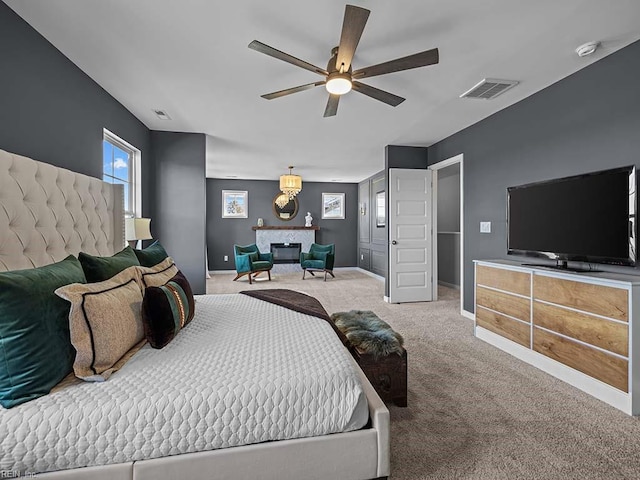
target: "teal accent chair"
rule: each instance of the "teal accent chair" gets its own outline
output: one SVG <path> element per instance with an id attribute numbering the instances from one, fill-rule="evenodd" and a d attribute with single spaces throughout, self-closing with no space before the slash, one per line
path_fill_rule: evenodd
<path id="1" fill-rule="evenodd" d="M 251 285 L 252 283 L 252 278 L 255 278 L 263 272 L 267 271 L 269 282 L 271 279 L 270 271 L 273 266 L 273 257 L 272 253 L 260 253 L 256 244 L 246 246 L 234 245 L 234 252 L 237 275 L 234 279 L 234 281 L 247 274 Z"/>
<path id="2" fill-rule="evenodd" d="M 335 248 L 334 244 L 322 245 L 314 243 L 313 242 L 308 253 L 302 252 L 300 256 L 300 263 L 303 270 L 303 279 L 304 281 L 307 270 L 314 277 L 314 271 L 324 271 L 324 281 L 326 281 L 328 272 L 335 279 L 333 272 L 335 253 Z"/>

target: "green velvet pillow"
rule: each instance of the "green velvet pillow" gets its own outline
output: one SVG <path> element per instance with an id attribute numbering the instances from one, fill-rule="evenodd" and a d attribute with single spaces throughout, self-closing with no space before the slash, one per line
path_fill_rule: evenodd
<path id="1" fill-rule="evenodd" d="M 105 257 L 93 256 L 80 251 L 78 258 L 86 277 L 86 281 L 90 283 L 105 281 L 129 267 L 134 266 L 139 266 L 140 264 L 136 255 L 131 247 L 127 246 L 126 248 L 110 257 Z"/>
<path id="2" fill-rule="evenodd" d="M 148 267 L 152 267 L 160 263 L 164 260 L 169 256 L 163 246 L 157 241 L 152 244 L 146 248 L 142 250 L 134 249 L 134 252 L 141 266 Z"/>
<path id="3" fill-rule="evenodd" d="M 85 283 L 85 277 L 79 261 L 72 255 L 60 262 L 39 268 L 0 273 L 0 405 L 9 408 L 47 394 L 52 388 L 71 372 L 75 354 L 70 338 L 68 317 L 71 304 L 55 295 L 53 291 L 62 286 L 73 283 Z"/>

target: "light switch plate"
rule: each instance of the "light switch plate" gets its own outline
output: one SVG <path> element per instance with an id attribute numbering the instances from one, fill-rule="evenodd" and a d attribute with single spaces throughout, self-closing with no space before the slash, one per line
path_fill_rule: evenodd
<path id="1" fill-rule="evenodd" d="M 480 232 L 483 233 L 491 233 L 491 222 L 487 221 L 483 221 L 481 222 L 480 223 Z"/>

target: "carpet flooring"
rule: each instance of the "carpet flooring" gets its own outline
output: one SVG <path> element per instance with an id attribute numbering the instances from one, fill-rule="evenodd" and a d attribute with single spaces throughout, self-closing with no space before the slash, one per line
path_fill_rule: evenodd
<path id="1" fill-rule="evenodd" d="M 301 279 L 301 274 L 277 274 L 271 282 L 259 281 L 250 286 L 247 280 L 232 282 L 233 275 L 217 274 L 207 282 L 208 293 L 231 293 L 246 289 L 269 288 L 289 288 L 305 292 L 318 298 L 329 313 L 354 309 L 372 310 L 404 336 L 408 357 L 408 408 L 389 406 L 391 421 L 391 479 L 640 479 L 640 421 L 556 379 L 475 338 L 473 334 L 473 323 L 459 314 L 458 291 L 441 287 L 438 302 L 391 305 L 383 301 L 383 282 L 354 270 L 335 270 L 336 278 L 324 282 L 319 278 Z"/>

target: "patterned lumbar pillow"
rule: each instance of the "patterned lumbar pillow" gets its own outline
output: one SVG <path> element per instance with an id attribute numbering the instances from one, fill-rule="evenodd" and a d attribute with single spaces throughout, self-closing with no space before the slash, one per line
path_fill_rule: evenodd
<path id="1" fill-rule="evenodd" d="M 148 267 L 152 267 L 158 264 L 164 260 L 169 256 L 164 248 L 158 240 L 149 246 L 141 250 L 135 249 L 134 248 L 134 252 L 139 261 L 141 266 Z"/>
<path id="2" fill-rule="evenodd" d="M 144 329 L 141 316 L 142 294 L 139 283 L 139 272 L 135 266 L 124 270 L 108 280 L 102 282 L 87 284 L 74 284 L 59 288 L 54 292 L 71 303 L 71 310 L 69 314 L 69 321 L 71 341 L 76 350 L 76 356 L 73 365 L 74 372 L 77 377 L 87 381 L 103 381 L 122 366 L 129 357 L 127 353 L 142 346 L 144 338 Z"/>
<path id="3" fill-rule="evenodd" d="M 190 285 L 182 273 L 180 271 L 163 286 L 146 288 L 142 306 L 142 318 L 144 325 L 146 339 L 153 348 L 163 348 L 176 336 L 180 329 L 190 322 L 194 315 L 195 303 Z"/>
<path id="4" fill-rule="evenodd" d="M 157 265 L 150 267 L 136 267 L 139 273 L 139 274 L 142 291 L 143 295 L 145 288 L 154 286 L 161 286 L 165 284 L 176 275 L 179 271 L 174 261 L 171 257 L 168 257 Z"/>
<path id="5" fill-rule="evenodd" d="M 107 280 L 128 267 L 140 265 L 139 261 L 131 247 L 127 246 L 126 248 L 110 257 L 103 257 L 90 255 L 83 252 L 79 253 L 78 258 L 81 264 L 88 282 L 99 282 Z"/>
<path id="6" fill-rule="evenodd" d="M 69 310 L 68 303 L 56 296 L 54 290 L 67 284 L 86 281 L 80 264 L 75 257 L 70 256 L 60 262 L 38 268 L 5 272 L 0 273 L 0 405 L 6 408 L 10 408 L 46 394 L 72 370 L 74 351 L 70 341 L 68 320 Z"/>

